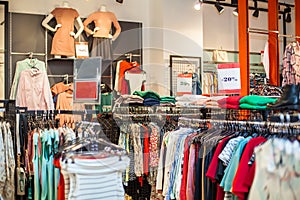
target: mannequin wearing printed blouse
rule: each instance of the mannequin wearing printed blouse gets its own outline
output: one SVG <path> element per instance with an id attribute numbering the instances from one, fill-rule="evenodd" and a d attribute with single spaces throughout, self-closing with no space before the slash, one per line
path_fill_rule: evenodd
<path id="1" fill-rule="evenodd" d="M 62 56 L 66 56 L 71 58 L 75 58 L 75 47 L 74 43 L 76 38 L 82 33 L 84 27 L 80 17 L 78 13 L 75 9 L 69 7 L 69 2 L 64 1 L 61 7 L 56 8 L 43 20 L 42 25 L 47 29 L 55 33 L 52 42 L 51 54 L 56 58 L 60 58 Z M 55 18 L 58 24 L 53 28 L 47 23 L 53 18 Z M 74 34 L 74 30 L 75 20 L 79 26 L 78 31 Z"/>
<path id="2" fill-rule="evenodd" d="M 90 45 L 90 49 L 91 57 L 100 56 L 104 59 L 112 59 L 112 54 L 111 41 L 114 41 L 119 35 L 121 31 L 121 28 L 116 17 L 114 13 L 107 11 L 106 7 L 105 5 L 101 5 L 99 11 L 97 11 L 91 14 L 84 22 L 84 30 L 85 30 L 87 34 L 92 35 L 93 39 Z M 95 26 L 94 30 L 92 30 L 87 26 L 94 21 Z M 111 27 L 112 23 L 116 30 L 114 34 L 115 35 L 111 35 Z"/>

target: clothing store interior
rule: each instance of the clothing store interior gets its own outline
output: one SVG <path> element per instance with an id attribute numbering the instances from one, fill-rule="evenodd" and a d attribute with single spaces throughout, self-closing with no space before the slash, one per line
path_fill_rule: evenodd
<path id="1" fill-rule="evenodd" d="M 300 104 L 300 0 L 87 0 L 0 0 L 0 200 L 237 200 L 300 200 Z"/>

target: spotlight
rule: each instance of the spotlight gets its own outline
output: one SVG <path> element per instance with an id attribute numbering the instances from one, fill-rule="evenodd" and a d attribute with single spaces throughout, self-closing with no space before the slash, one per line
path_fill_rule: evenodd
<path id="1" fill-rule="evenodd" d="M 254 15 L 252 16 L 258 18 L 259 14 L 259 12 L 257 0 L 254 0 L 254 8 L 255 10 L 252 15 Z"/>
<path id="2" fill-rule="evenodd" d="M 292 19 L 291 21 L 291 13 L 287 13 L 286 17 L 286 21 L 287 23 L 291 23 Z"/>
<path id="3" fill-rule="evenodd" d="M 259 11 L 260 10 L 256 9 L 255 10 L 252 15 L 254 15 L 252 16 L 258 18 L 259 16 Z"/>
<path id="4" fill-rule="evenodd" d="M 194 9 L 198 11 L 201 9 L 202 4 L 202 0 L 197 0 L 194 5 Z"/>
<path id="5" fill-rule="evenodd" d="M 238 16 L 238 8 L 235 8 L 233 11 L 233 15 Z"/>
<path id="6" fill-rule="evenodd" d="M 231 0 L 231 5 L 238 5 L 238 0 Z"/>
<path id="7" fill-rule="evenodd" d="M 115 1 L 121 4 L 123 3 L 123 0 L 117 0 Z"/>
<path id="8" fill-rule="evenodd" d="M 219 4 L 219 2 L 218 0 L 215 4 L 215 6 L 217 10 L 219 13 L 219 14 L 223 13 L 225 9 L 224 8 L 224 7 Z"/>
<path id="9" fill-rule="evenodd" d="M 290 23 L 292 21 L 291 18 L 291 9 L 288 5 L 284 10 L 285 21 L 288 23 Z"/>

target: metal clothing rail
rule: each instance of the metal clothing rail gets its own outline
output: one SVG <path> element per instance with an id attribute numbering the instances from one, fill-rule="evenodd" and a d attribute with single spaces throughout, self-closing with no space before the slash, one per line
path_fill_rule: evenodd
<path id="1" fill-rule="evenodd" d="M 256 28 L 248 28 L 247 32 L 248 31 L 250 33 L 264 34 L 268 35 L 266 34 L 273 33 L 277 33 L 278 35 L 278 37 L 295 38 L 300 38 L 300 36 L 288 34 L 280 34 L 279 31 L 275 30 L 268 30 Z"/>
<path id="2" fill-rule="evenodd" d="M 129 114 L 113 114 L 113 116 L 121 119 L 123 118 L 136 117 L 152 117 L 169 116 L 179 116 L 177 117 L 184 116 L 199 116 L 203 114 L 199 112 L 200 113 L 153 113 L 145 114 L 147 113 L 143 114 L 133 114 L 135 113 Z"/>
<path id="3" fill-rule="evenodd" d="M 129 62 L 132 62 L 132 57 L 141 57 L 141 55 L 140 54 L 126 53 L 124 54 L 114 54 L 115 56 L 124 57 L 129 59 Z"/>
<path id="4" fill-rule="evenodd" d="M 63 75 L 48 75 L 48 77 L 53 78 L 63 78 L 74 77 L 74 75 L 65 74 Z"/>
<path id="5" fill-rule="evenodd" d="M 250 33 L 254 33 L 263 34 L 275 33 L 279 34 L 279 31 L 275 30 L 268 30 L 257 28 L 248 28 L 248 30 L 246 30 Z"/>
<path id="6" fill-rule="evenodd" d="M 12 52 L 9 54 L 16 55 L 27 55 L 31 56 L 29 55 L 36 56 L 46 56 L 46 54 L 44 53 L 40 53 L 28 52 L 24 53 L 26 52 Z"/>
<path id="7" fill-rule="evenodd" d="M 73 78 L 75 76 L 73 75 L 66 74 L 62 75 L 47 75 L 49 79 L 50 78 L 64 78 L 64 82 L 67 84 L 69 84 L 69 78 Z"/>
<path id="8" fill-rule="evenodd" d="M 300 122 L 278 122 L 260 121 L 247 121 L 229 120 L 220 120 L 202 119 L 194 119 L 182 117 L 181 116 L 178 120 L 179 124 L 181 122 L 200 123 L 206 123 L 208 122 L 213 123 L 217 123 L 221 124 L 230 123 L 244 125 L 252 125 L 269 126 L 276 126 L 280 127 L 293 126 L 300 126 Z"/>
<path id="9" fill-rule="evenodd" d="M 98 110 L 29 110 L 22 108 L 18 108 L 24 111 L 21 112 L 23 113 L 39 115 L 48 115 L 55 114 L 53 115 L 62 114 L 70 114 L 77 115 L 94 114 L 98 114 L 101 112 Z"/>

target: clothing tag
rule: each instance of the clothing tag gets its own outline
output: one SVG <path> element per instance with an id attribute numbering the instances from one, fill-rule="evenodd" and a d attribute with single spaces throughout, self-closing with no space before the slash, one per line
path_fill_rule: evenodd
<path id="1" fill-rule="evenodd" d="M 26 177 L 24 169 L 21 167 L 17 167 L 17 171 L 16 169 L 17 173 L 17 195 L 21 196 L 25 195 L 25 189 L 26 181 Z"/>

